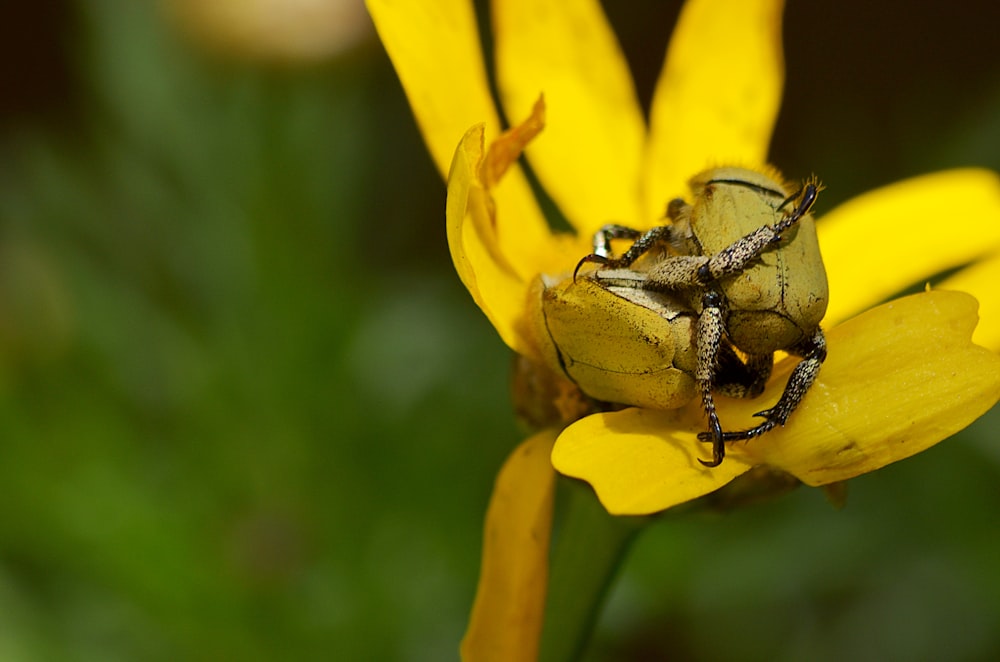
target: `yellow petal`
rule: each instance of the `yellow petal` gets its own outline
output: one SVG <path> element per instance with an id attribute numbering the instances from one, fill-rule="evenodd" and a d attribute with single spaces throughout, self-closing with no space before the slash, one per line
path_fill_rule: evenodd
<path id="1" fill-rule="evenodd" d="M 698 462 L 698 458 L 711 459 L 710 445 L 697 441 L 697 435 L 705 425 L 691 410 L 659 411 L 632 408 L 617 412 L 591 415 L 571 425 L 560 434 L 552 454 L 553 465 L 560 473 L 584 480 L 591 484 L 605 508 L 614 515 L 640 515 L 654 513 L 714 491 L 750 469 L 752 465 L 739 458 L 728 458 L 717 468 L 707 468 Z"/>
<path id="2" fill-rule="evenodd" d="M 501 125 L 489 90 L 478 29 L 470 0 L 423 0 L 419 2 L 401 2 L 397 0 L 365 0 L 378 32 L 399 77 L 432 157 L 442 175 L 446 175 L 456 145 L 469 127 L 477 123 L 485 123 L 488 136 L 499 136 Z M 531 262 L 538 256 L 523 250 L 524 246 L 544 246 L 549 239 L 549 229 L 521 169 L 515 166 L 491 192 L 499 207 L 505 210 L 506 226 L 497 229 L 498 242 L 519 275 L 526 281 L 539 269 Z"/>
<path id="3" fill-rule="evenodd" d="M 469 126 L 481 122 L 486 123 L 488 135 L 497 135 L 501 128 L 489 88 L 475 14 L 471 0 L 427 0 L 419 2 L 408 2 L 396 0 L 366 0 L 367 6 L 383 44 L 399 77 L 431 154 L 440 172 L 445 175 L 457 142 Z"/>
<path id="4" fill-rule="evenodd" d="M 525 117 L 537 97 L 544 92 L 549 114 L 549 125 L 542 137 L 528 149 L 528 157 L 542 184 L 577 230 L 589 235 L 601 225 L 611 222 L 634 224 L 638 221 L 638 182 L 645 128 L 628 67 L 616 38 L 596 0 L 505 0 L 493 3 L 498 87 L 509 118 Z"/>
<path id="5" fill-rule="evenodd" d="M 500 250 L 494 237 L 488 234 L 493 224 L 494 209 L 488 193 L 479 180 L 480 167 L 484 157 L 483 124 L 470 128 L 455 153 L 448 181 L 448 196 L 446 206 L 448 241 L 454 265 L 463 283 L 507 345 L 520 354 L 531 354 L 531 348 L 516 330 L 517 322 L 523 315 L 528 289 L 527 283 L 519 277 Z"/>
<path id="6" fill-rule="evenodd" d="M 523 660 L 537 659 L 548 578 L 548 561 L 555 479 L 549 458 L 555 432 L 550 430 L 539 433 L 522 443 L 508 459 L 497 477 L 486 518 L 480 579 L 469 625 L 461 646 L 462 659 L 468 662 Z"/>
<path id="7" fill-rule="evenodd" d="M 975 169 L 959 169 L 913 178 L 874 191 L 848 201 L 820 217 L 817 230 L 829 280 L 830 301 L 826 318 L 828 324 L 834 324 L 883 300 L 913 284 L 996 251 L 1000 244 L 1000 178 L 993 172 Z"/>
<path id="8" fill-rule="evenodd" d="M 782 0 L 689 0 L 684 6 L 670 43 L 665 64 L 655 91 L 650 117 L 650 134 L 643 190 L 646 214 L 651 218 L 661 217 L 669 200 L 687 193 L 686 180 L 708 167 L 722 165 L 760 166 L 766 163 L 767 150 L 779 107 L 784 75 L 781 36 Z"/>
<path id="9" fill-rule="evenodd" d="M 975 296 L 979 302 L 979 323 L 973 335 L 973 341 L 994 351 L 1000 352 L 1000 283 L 1000 251 L 993 256 L 960 271 L 940 284 L 939 289 L 965 291 Z"/>
<path id="10" fill-rule="evenodd" d="M 841 324 L 828 334 L 828 355 L 817 380 L 798 409 L 791 416 L 787 425 L 750 442 L 735 444 L 725 462 L 736 456 L 781 468 L 813 486 L 853 478 L 922 451 L 969 425 L 1000 399 L 1000 356 L 969 341 L 977 319 L 975 298 L 960 292 L 932 291 L 894 300 Z M 720 402 L 720 415 L 728 429 L 737 428 L 754 412 L 772 405 L 785 383 L 794 359 L 777 370 L 763 396 L 754 400 Z"/>

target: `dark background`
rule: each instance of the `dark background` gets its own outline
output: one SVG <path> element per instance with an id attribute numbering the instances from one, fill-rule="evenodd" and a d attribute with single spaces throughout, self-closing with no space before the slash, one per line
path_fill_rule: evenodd
<path id="1" fill-rule="evenodd" d="M 481 524 L 495 470 L 521 436 L 512 419 L 508 389 L 509 354 L 454 276 L 444 236 L 444 186 L 431 166 L 391 66 L 374 36 L 325 63 L 292 64 L 223 54 L 183 32 L 151 4 L 121 0 L 84 0 L 74 3 L 20 3 L 4 10 L 0 26 L 0 660 L 452 659 L 464 628 L 478 573 Z M 997 409 L 966 431 L 920 456 L 852 482 L 847 508 L 837 512 L 813 489 L 722 517 L 667 518 L 643 533 L 610 600 L 588 659 L 839 659 L 980 660 L 1000 657 L 1000 452 Z M 818 173 L 826 185 L 823 207 L 903 177 L 955 166 L 1000 167 L 1000 12 L 993 3 L 892 2 L 791 3 L 785 18 L 787 86 L 771 159 L 792 178 Z M 645 100 L 649 99 L 679 2 L 607 3 Z M 942 233 L 961 231 L 961 221 L 942 212 Z"/>

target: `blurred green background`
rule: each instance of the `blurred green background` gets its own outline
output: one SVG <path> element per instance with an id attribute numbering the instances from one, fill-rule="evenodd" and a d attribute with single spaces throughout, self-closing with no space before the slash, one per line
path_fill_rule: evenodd
<path id="1" fill-rule="evenodd" d="M 508 391 L 509 354 L 454 276 L 444 237 L 444 195 L 385 54 L 370 32 L 339 56 L 304 65 L 225 55 L 188 35 L 153 2 L 82 0 L 8 9 L 0 34 L 0 660 L 443 660 L 455 658 L 478 573 L 481 523 L 495 471 L 521 435 L 512 421 Z M 846 510 L 834 511 L 814 489 L 722 517 L 665 518 L 642 535 L 605 611 L 588 659 L 980 660 L 1000 658 L 1000 417 L 996 409 L 970 429 L 920 456 L 852 482 Z M 1000 169 L 1000 56 L 994 35 L 1000 12 L 992 3 L 936 4 L 792 2 L 786 17 L 788 80 L 772 158 L 791 177 L 817 172 L 828 186 L 819 213 L 848 197 L 903 177 L 962 164 Z M 679 3 L 646 0 L 607 6 L 636 74 L 641 96 L 648 100 Z M 942 212 L 942 232 L 960 231 L 960 221 Z"/>

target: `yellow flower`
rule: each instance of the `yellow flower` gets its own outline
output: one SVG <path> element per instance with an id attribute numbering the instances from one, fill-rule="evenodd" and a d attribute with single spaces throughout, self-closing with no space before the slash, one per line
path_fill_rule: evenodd
<path id="1" fill-rule="evenodd" d="M 686 180 L 709 166 L 729 163 L 763 168 L 782 90 L 781 0 L 689 0 L 683 7 L 655 93 L 647 127 L 619 46 L 596 0 L 493 0 L 496 84 L 507 118 L 526 121 L 505 135 L 491 96 L 471 1 L 467 0 L 367 1 L 376 26 L 398 73 L 435 162 L 448 179 L 447 225 L 452 257 L 464 284 L 510 348 L 529 359 L 542 360 L 530 332 L 531 284 L 541 274 L 565 276 L 590 249 L 589 239 L 602 224 L 615 221 L 641 230 L 657 224 L 667 200 L 687 196 Z M 855 477 L 921 451 L 970 424 L 1000 398 L 1000 279 L 1000 183 L 993 172 L 969 169 L 932 174 L 880 189 L 823 214 L 816 225 L 828 273 L 831 303 L 825 321 L 829 355 L 813 388 L 785 426 L 747 443 L 734 444 L 722 466 L 709 470 L 696 461 L 706 452 L 696 435 L 706 425 L 698 402 L 674 412 L 633 409 L 589 415 L 562 430 L 543 431 L 519 447 L 501 472 L 488 515 L 480 590 L 463 650 L 469 656 L 514 660 L 532 656 L 540 628 L 553 487 L 548 450 L 556 470 L 589 482 L 612 514 L 649 514 L 714 491 L 758 464 L 778 468 L 813 486 Z M 728 430 L 745 427 L 762 404 L 776 401 L 794 361 L 779 363 L 764 394 L 753 401 L 719 399 L 719 414 Z M 538 180 L 577 233 L 552 233 L 516 158 L 543 124 L 542 108 L 533 104 L 544 93 L 546 128 L 525 152 Z M 875 306 L 894 294 L 933 275 L 961 268 L 936 289 Z"/>

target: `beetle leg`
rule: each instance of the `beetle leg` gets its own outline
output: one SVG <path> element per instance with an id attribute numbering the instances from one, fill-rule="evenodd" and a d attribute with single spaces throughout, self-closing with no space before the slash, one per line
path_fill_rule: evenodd
<path id="1" fill-rule="evenodd" d="M 755 354 L 748 357 L 747 364 L 749 372 L 752 376 L 752 380 L 746 392 L 742 397 L 750 398 L 754 398 L 760 395 L 763 391 L 767 381 L 770 377 L 774 362 L 774 358 L 773 354 Z"/>
<path id="2" fill-rule="evenodd" d="M 783 207 L 801 196 L 801 200 L 792 212 L 781 221 L 775 225 L 775 229 L 779 236 L 780 242 L 780 233 L 792 226 L 810 211 L 816 200 L 821 187 L 817 180 L 811 178 L 802 188 L 783 202 L 779 209 Z"/>
<path id="3" fill-rule="evenodd" d="M 761 354 L 749 355 L 744 362 L 728 344 L 724 344 L 719 356 L 719 368 L 715 391 L 730 398 L 754 398 L 760 395 L 771 373 L 773 365 L 773 354 Z"/>
<path id="4" fill-rule="evenodd" d="M 743 237 L 713 256 L 691 255 L 672 255 L 661 260 L 649 270 L 649 276 L 643 287 L 650 289 L 670 291 L 708 285 L 724 277 L 739 274 L 769 246 L 776 235 L 770 226 L 764 226 L 756 231 Z M 595 256 L 589 256 L 580 262 L 592 261 L 610 265 L 611 261 L 599 259 Z"/>
<path id="5" fill-rule="evenodd" d="M 698 320 L 697 331 L 697 363 L 695 373 L 695 379 L 701 395 L 702 405 L 708 419 L 709 432 L 700 434 L 713 442 L 713 460 L 706 461 L 699 458 L 699 462 L 708 467 L 719 466 L 725 455 L 724 435 L 716 411 L 713 394 L 718 367 L 718 360 L 723 338 L 724 325 L 722 308 L 723 298 L 720 293 L 710 289 L 703 297 L 703 308 Z"/>
<path id="6" fill-rule="evenodd" d="M 797 193 L 788 200 L 801 198 L 798 205 L 780 221 L 772 226 L 765 225 L 746 235 L 711 257 L 700 269 L 697 275 L 699 283 L 708 283 L 721 278 L 741 273 L 768 248 L 781 241 L 783 233 L 796 224 L 808 213 L 814 204 L 819 190 L 819 185 L 811 180 Z"/>
<path id="7" fill-rule="evenodd" d="M 601 227 L 594 235 L 592 242 L 593 249 L 593 254 L 601 257 L 608 258 L 611 256 L 611 241 L 618 239 L 629 239 L 636 240 L 641 236 L 641 232 L 623 225 L 615 224 L 609 224 Z"/>
<path id="8" fill-rule="evenodd" d="M 810 338 L 789 349 L 790 353 L 802 357 L 802 361 L 796 367 L 791 374 L 780 399 L 772 408 L 753 414 L 766 420 L 762 423 L 745 431 L 729 432 L 723 434 L 723 441 L 727 442 L 750 439 L 763 434 L 779 425 L 784 425 L 790 415 L 799 405 L 818 375 L 821 365 L 826 357 L 825 337 L 818 327 L 815 334 Z M 715 436 L 707 433 L 700 433 L 700 440 L 717 442 Z"/>
<path id="9" fill-rule="evenodd" d="M 638 231 L 619 225 L 606 225 L 595 234 L 594 241 L 595 252 L 581 259 L 574 270 L 574 281 L 580 268 L 587 263 L 597 263 L 612 269 L 625 268 L 633 264 L 637 259 L 657 245 L 670 242 L 672 238 L 672 231 L 670 226 L 657 226 L 640 235 Z M 618 258 L 609 257 L 609 240 L 617 238 L 632 238 L 637 237 L 631 246 Z"/>
<path id="10" fill-rule="evenodd" d="M 715 278 L 709 274 L 704 280 L 703 275 L 711 260 L 709 257 L 696 255 L 672 255 L 661 260 L 648 270 L 648 276 L 641 286 L 644 288 L 659 291 L 675 292 L 679 290 L 687 290 L 710 284 Z"/>
<path id="11" fill-rule="evenodd" d="M 674 198 L 667 204 L 666 215 L 672 222 L 676 223 L 685 215 L 690 213 L 691 206 L 681 198 Z"/>
<path id="12" fill-rule="evenodd" d="M 775 226 L 763 226 L 751 233 L 743 237 L 711 257 L 701 269 L 698 274 L 699 282 L 708 282 L 741 273 L 768 248 L 781 239 Z"/>

